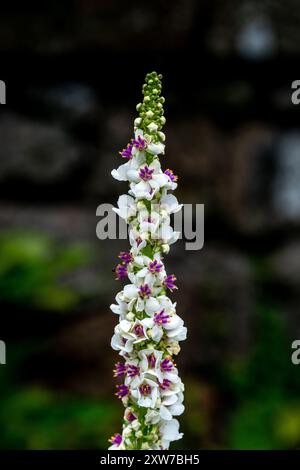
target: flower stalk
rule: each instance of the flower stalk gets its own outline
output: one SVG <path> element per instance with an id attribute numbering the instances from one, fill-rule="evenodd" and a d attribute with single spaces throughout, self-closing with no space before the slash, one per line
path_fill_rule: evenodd
<path id="1" fill-rule="evenodd" d="M 182 209 L 175 196 L 168 192 L 177 188 L 177 178 L 171 169 L 163 170 L 159 159 L 165 152 L 165 135 L 162 131 L 165 121 L 163 105 L 165 100 L 161 95 L 161 76 L 154 72 L 147 74 L 143 88 L 143 101 L 137 105 L 138 116 L 134 122 L 134 137 L 120 153 L 121 157 L 127 161 L 111 172 L 112 176 L 119 181 L 128 181 L 130 191 L 118 198 L 118 207 L 113 210 L 129 224 L 130 251 L 118 254 L 119 262 L 115 269 L 117 279 L 129 281 L 116 296 L 116 303 L 111 305 L 111 310 L 119 316 L 119 322 L 115 328 L 111 343 L 113 349 L 119 352 L 123 360 L 115 365 L 114 374 L 121 382 L 117 387 L 116 395 L 123 403 L 125 409 L 122 432 L 113 436 L 110 440 L 112 449 L 125 450 L 161 450 L 168 449 L 171 442 L 182 438 L 177 417 L 184 412 L 183 397 L 184 386 L 179 376 L 173 356 L 180 352 L 179 342 L 186 338 L 186 328 L 182 320 L 176 312 L 176 304 L 167 296 L 167 292 L 177 289 L 175 275 L 166 273 L 163 255 L 169 252 L 170 246 L 179 238 L 179 232 L 174 231 L 170 223 L 170 216 Z"/>

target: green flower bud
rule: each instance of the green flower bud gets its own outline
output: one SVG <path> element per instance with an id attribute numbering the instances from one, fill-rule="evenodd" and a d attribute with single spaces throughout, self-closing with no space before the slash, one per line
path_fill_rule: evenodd
<path id="1" fill-rule="evenodd" d="M 153 122 L 146 127 L 148 128 L 150 132 L 156 132 L 158 129 L 158 125 L 155 123 Z"/>

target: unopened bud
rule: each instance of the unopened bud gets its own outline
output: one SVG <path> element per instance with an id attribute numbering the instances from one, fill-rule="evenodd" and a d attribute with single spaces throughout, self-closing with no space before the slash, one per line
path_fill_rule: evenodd
<path id="1" fill-rule="evenodd" d="M 160 131 L 159 133 L 158 131 L 158 135 L 161 141 L 164 142 L 166 139 L 166 137 L 164 133 Z"/>
<path id="2" fill-rule="evenodd" d="M 151 131 L 155 132 L 159 129 L 158 128 L 157 124 L 156 124 L 154 122 L 150 123 L 147 127 L 151 133 Z"/>
<path id="3" fill-rule="evenodd" d="M 148 240 L 149 238 L 149 233 L 147 232 L 143 232 L 140 236 L 141 239 L 144 240 Z"/>
<path id="4" fill-rule="evenodd" d="M 138 201 L 137 205 L 137 209 L 140 210 L 142 210 L 144 207 L 144 202 L 142 201 Z"/>
<path id="5" fill-rule="evenodd" d="M 125 427 L 123 431 L 123 435 L 125 438 L 130 436 L 132 432 L 132 431 L 131 427 L 127 426 L 128 427 Z"/>
<path id="6" fill-rule="evenodd" d="M 137 419 L 133 421 L 131 425 L 134 430 L 137 431 L 140 427 L 141 425 Z"/>
<path id="7" fill-rule="evenodd" d="M 142 119 L 139 117 L 134 120 L 134 125 L 135 127 L 139 127 L 141 125 Z"/>

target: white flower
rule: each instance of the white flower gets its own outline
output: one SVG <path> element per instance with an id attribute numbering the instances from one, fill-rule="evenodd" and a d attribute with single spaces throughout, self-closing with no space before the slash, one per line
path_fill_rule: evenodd
<path id="1" fill-rule="evenodd" d="M 154 408 L 159 394 L 158 384 L 154 381 L 150 379 L 144 379 L 139 381 L 137 388 L 132 390 L 131 394 L 136 401 L 139 406 L 150 408 Z"/>
<path id="2" fill-rule="evenodd" d="M 114 179 L 118 180 L 119 181 L 127 181 L 132 182 L 133 180 L 134 182 L 137 177 L 137 169 L 142 166 L 141 165 L 145 164 L 146 160 L 144 152 L 137 152 L 134 158 L 132 158 L 127 162 L 121 165 L 116 169 L 113 169 L 111 173 Z"/>
<path id="3" fill-rule="evenodd" d="M 165 145 L 160 142 L 159 143 L 155 143 L 151 142 L 152 143 L 149 143 L 147 147 L 147 151 L 153 155 L 165 154 Z"/>
<path id="4" fill-rule="evenodd" d="M 187 329 L 184 325 L 184 323 L 182 319 L 177 315 L 172 317 L 171 318 L 170 323 L 166 324 L 165 327 L 167 334 L 168 338 L 174 341 L 183 341 L 186 339 L 187 335 Z"/>
<path id="5" fill-rule="evenodd" d="M 146 256 L 140 256 L 135 259 L 135 264 L 142 268 L 138 270 L 136 274 L 136 278 L 143 279 L 143 283 L 150 286 L 161 285 L 162 282 L 166 275 L 165 269 L 161 259 L 160 253 L 156 253 L 153 260 Z"/>
<path id="6" fill-rule="evenodd" d="M 129 232 L 129 241 L 132 248 L 132 253 L 134 256 L 138 255 L 141 250 L 146 247 L 147 243 L 147 241 L 141 239 L 140 234 L 135 228 L 132 228 Z"/>
<path id="7" fill-rule="evenodd" d="M 171 441 L 173 441 L 181 439 L 183 435 L 183 433 L 179 433 L 179 424 L 178 420 L 174 419 L 172 419 L 172 420 L 164 422 L 160 425 L 160 432 L 162 436 L 162 445 L 164 449 L 168 448 Z"/>
<path id="8" fill-rule="evenodd" d="M 142 373 L 146 373 L 149 375 L 155 376 L 157 378 L 163 377 L 160 371 L 160 365 L 162 357 L 162 351 L 150 349 L 145 349 L 140 351 L 139 350 L 138 356 L 140 360 L 139 365 L 140 363 L 140 368 Z"/>
<path id="9" fill-rule="evenodd" d="M 170 245 L 174 243 L 179 239 L 180 233 L 181 232 L 174 231 L 172 227 L 167 223 L 165 223 L 160 227 L 159 238 L 160 238 L 162 243 L 165 244 Z"/>
<path id="10" fill-rule="evenodd" d="M 155 158 L 150 165 L 140 165 L 140 167 L 136 169 L 134 173 L 132 173 L 132 181 L 130 185 L 130 189 L 129 193 L 138 199 L 144 199 L 151 200 L 160 189 L 165 186 L 169 185 L 169 177 L 162 172 L 159 160 Z M 142 177 L 143 173 L 146 176 Z M 140 182 L 136 182 L 137 179 Z"/>
<path id="11" fill-rule="evenodd" d="M 140 342 L 144 341 L 149 338 L 148 333 L 147 335 L 147 330 L 144 320 L 136 320 L 133 325 L 131 330 L 131 334 L 133 337 L 134 338 L 133 343 L 136 344 L 140 343 Z"/>
<path id="12" fill-rule="evenodd" d="M 121 293 L 118 293 L 115 298 L 117 304 L 111 304 L 110 307 L 111 311 L 116 314 L 120 316 L 121 319 L 124 319 L 128 311 L 128 305 L 124 300 L 123 302 L 120 298 Z"/>
<path id="13" fill-rule="evenodd" d="M 140 230 L 141 233 L 145 232 L 149 232 L 151 234 L 152 238 L 154 238 L 160 223 L 160 215 L 158 212 L 152 211 L 150 214 L 147 209 L 143 209 L 145 210 L 140 211 L 138 215 L 138 219 Z"/>
<path id="14" fill-rule="evenodd" d="M 172 416 L 179 416 L 183 413 L 185 408 L 183 404 L 184 395 L 181 393 L 177 395 L 177 400 L 175 403 L 168 407 L 168 409 Z"/>
<path id="15" fill-rule="evenodd" d="M 144 298 L 141 295 L 141 290 L 145 285 L 142 284 L 142 282 L 139 282 L 139 287 L 135 285 L 131 284 L 125 285 L 123 291 L 120 295 L 120 298 L 126 302 L 129 302 L 131 308 L 135 304 L 137 312 L 145 311 L 146 314 L 150 316 L 154 314 L 154 313 L 159 307 L 159 303 L 157 299 L 153 297 L 150 289 L 150 295 Z"/>
<path id="16" fill-rule="evenodd" d="M 155 156 L 160 154 L 164 154 L 165 150 L 165 146 L 164 144 L 160 142 L 156 143 L 152 142 L 152 140 L 151 136 L 144 134 L 142 130 L 138 128 L 138 129 L 135 130 L 135 136 L 136 140 L 139 136 L 144 139 L 145 139 L 146 143 L 146 148 L 147 152 Z M 135 157 L 137 155 L 139 151 L 134 146 L 133 149 L 132 153 Z"/>
<path id="17" fill-rule="evenodd" d="M 173 315 L 169 315 L 169 318 L 167 322 L 162 324 L 156 322 L 155 315 L 150 318 L 144 319 L 144 323 L 150 331 L 149 330 L 149 334 L 154 341 L 159 342 L 165 333 L 167 338 L 173 341 L 182 341 L 186 339 L 187 329 L 183 326 L 184 324 L 183 320 L 176 314 L 171 314 Z"/>
<path id="18" fill-rule="evenodd" d="M 135 339 L 134 335 L 130 334 L 130 330 L 132 326 L 132 323 L 126 320 L 123 320 L 115 327 L 114 334 L 111 340 L 111 347 L 115 350 L 119 350 L 122 355 L 126 354 L 131 352 L 133 348 L 133 344 Z"/>
<path id="19" fill-rule="evenodd" d="M 161 417 L 159 411 L 151 409 L 149 409 L 146 414 L 145 417 L 145 423 L 149 425 L 150 424 L 156 424 L 160 422 L 161 421 Z"/>
<path id="20" fill-rule="evenodd" d="M 136 204 L 134 200 L 131 196 L 127 195 L 121 195 L 118 199 L 118 208 L 113 208 L 114 213 L 115 212 L 122 218 L 126 221 L 131 217 L 135 216 L 137 211 L 136 206 Z"/>
<path id="21" fill-rule="evenodd" d="M 160 415 L 162 420 L 167 420 L 165 421 L 171 420 L 174 416 L 178 416 L 182 414 L 184 410 L 183 401 L 183 394 L 180 389 L 178 385 L 179 380 L 176 384 L 172 384 L 173 390 L 170 389 L 162 392 L 161 397 Z"/>
<path id="22" fill-rule="evenodd" d="M 170 194 L 165 194 L 161 197 L 160 201 L 160 205 L 161 209 L 165 210 L 167 214 L 170 214 L 175 213 L 181 210 L 183 205 L 184 204 L 178 204 L 178 200 L 177 199 L 174 195 Z"/>

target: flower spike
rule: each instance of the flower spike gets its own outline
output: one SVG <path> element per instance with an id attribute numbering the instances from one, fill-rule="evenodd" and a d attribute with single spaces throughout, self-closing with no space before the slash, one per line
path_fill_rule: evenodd
<path id="1" fill-rule="evenodd" d="M 122 432 L 113 436 L 110 441 L 112 445 L 109 449 L 122 450 L 159 450 L 168 449 L 171 442 L 182 438 L 177 417 L 184 412 L 183 397 L 184 386 L 179 376 L 173 356 L 180 351 L 179 342 L 186 338 L 186 328 L 183 321 L 176 312 L 176 306 L 165 293 L 177 289 L 175 274 L 167 274 L 163 261 L 163 254 L 168 253 L 172 244 L 177 241 L 179 234 L 171 228 L 171 214 L 178 212 L 181 208 L 175 196 L 168 193 L 177 187 L 177 178 L 171 169 L 162 170 L 159 157 L 165 153 L 165 135 L 162 130 L 165 123 L 161 82 L 162 76 L 153 72 L 147 75 L 143 89 L 143 101 L 137 105 L 138 116 L 134 122 L 134 135 L 130 143 L 120 154 L 128 161 L 112 172 L 112 176 L 119 181 L 127 181 L 129 185 L 128 194 L 120 196 L 115 212 L 129 224 L 130 251 L 120 253 L 118 257 L 120 261 L 114 271 L 118 280 L 128 278 L 130 282 L 116 296 L 116 304 L 111 305 L 111 310 L 119 315 L 119 322 L 115 328 L 111 343 L 113 349 L 124 359 L 115 365 L 114 376 L 122 380 L 122 384 L 118 385 L 116 395 L 122 402 L 125 408 Z"/>

